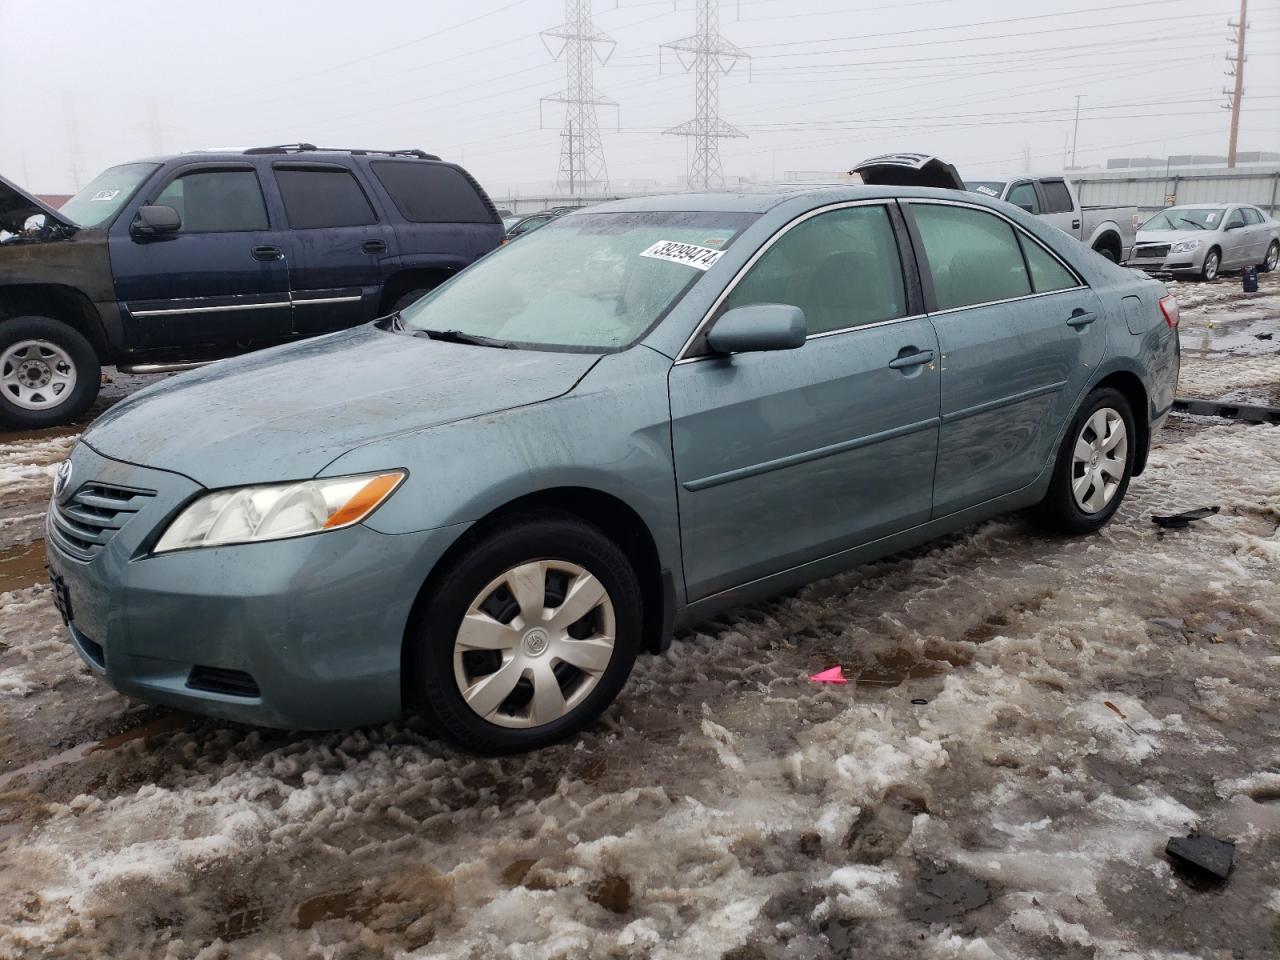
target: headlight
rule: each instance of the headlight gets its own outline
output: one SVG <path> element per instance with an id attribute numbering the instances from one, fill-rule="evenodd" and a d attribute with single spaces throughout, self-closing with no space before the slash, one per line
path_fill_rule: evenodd
<path id="1" fill-rule="evenodd" d="M 391 494 L 405 477 L 404 471 L 396 471 L 380 474 L 318 479 L 292 483 L 242 487 L 212 492 L 191 503 L 169 525 L 154 549 L 155 553 L 193 548 L 276 540 L 347 527 L 363 520 Z"/>
<path id="2" fill-rule="evenodd" d="M 1201 242 L 1199 239 L 1189 239 L 1175 243 L 1171 249 L 1171 253 L 1176 254 L 1188 253 L 1193 251 L 1198 248 Z"/>

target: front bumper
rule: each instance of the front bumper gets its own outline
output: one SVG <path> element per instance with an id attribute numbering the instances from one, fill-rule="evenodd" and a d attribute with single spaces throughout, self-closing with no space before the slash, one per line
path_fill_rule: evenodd
<path id="1" fill-rule="evenodd" d="M 401 646 L 412 605 L 431 568 L 468 525 L 397 535 L 381 534 L 363 525 L 291 540 L 150 555 L 150 546 L 176 511 L 204 488 L 184 476 L 111 460 L 80 442 L 72 455 L 73 481 L 58 500 L 64 503 L 88 482 L 155 491 L 143 507 L 117 530 L 90 560 L 76 558 L 59 536 L 51 505 L 48 534 L 48 562 L 60 604 L 68 607 L 71 640 L 90 670 L 121 692 L 139 699 L 257 725 L 297 729 L 329 729 L 385 721 L 401 714 Z"/>
<path id="2" fill-rule="evenodd" d="M 1203 244 L 1196 249 L 1186 253 L 1176 253 L 1170 252 L 1157 256 L 1147 256 L 1142 249 L 1136 246 L 1125 265 L 1151 274 L 1168 275 L 1179 273 L 1197 273 L 1202 269 L 1205 256 L 1209 247 Z"/>

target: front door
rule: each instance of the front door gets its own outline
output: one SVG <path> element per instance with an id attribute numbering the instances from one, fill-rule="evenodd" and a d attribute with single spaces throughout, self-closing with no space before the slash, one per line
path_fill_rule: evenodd
<path id="1" fill-rule="evenodd" d="M 897 207 L 861 203 L 804 217 L 782 233 L 731 291 L 718 312 L 755 303 L 787 303 L 804 309 L 810 337 L 798 350 L 688 359 L 673 366 L 669 379 L 674 451 L 687 591 L 692 601 L 927 521 L 929 515 L 938 429 L 937 341 L 931 326 L 908 296 L 894 221 Z"/>
<path id="2" fill-rule="evenodd" d="M 907 205 L 922 242 L 927 281 L 932 284 L 932 318 L 941 350 L 941 426 L 933 515 L 937 518 L 1018 490 L 1035 480 L 1052 458 L 1058 434 L 1104 353 L 1107 324 L 1102 322 L 1100 299 L 1056 255 L 1006 219 L 984 209 L 934 201 L 910 201 Z"/>
<path id="3" fill-rule="evenodd" d="M 292 328 L 287 259 L 290 251 L 288 233 L 270 224 L 257 172 L 250 165 L 185 167 L 165 182 L 145 202 L 175 208 L 183 220 L 178 232 L 147 237 L 133 235 L 130 218 L 121 216 L 111 231 L 109 246 L 118 299 L 122 304 L 125 322 L 133 325 L 133 341 L 144 346 L 182 346 L 236 342 L 265 344 L 287 338 Z"/>
<path id="4" fill-rule="evenodd" d="M 275 163 L 274 175 L 294 241 L 294 253 L 289 270 L 294 308 L 293 315 L 294 333 L 305 336 L 350 327 L 377 317 L 381 303 L 384 280 L 397 256 L 395 231 L 380 219 L 364 190 L 349 169 L 336 165 Z"/>

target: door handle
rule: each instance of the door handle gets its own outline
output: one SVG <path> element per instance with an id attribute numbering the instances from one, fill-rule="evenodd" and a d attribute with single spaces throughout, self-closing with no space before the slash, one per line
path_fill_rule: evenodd
<path id="1" fill-rule="evenodd" d="M 910 368 L 934 362 L 935 352 L 930 349 L 898 356 L 888 364 L 889 368 L 898 370 Z"/>
<path id="2" fill-rule="evenodd" d="M 1075 310 L 1067 321 L 1068 325 L 1074 328 L 1079 329 L 1091 324 L 1097 319 L 1096 314 L 1079 310 Z"/>
<path id="3" fill-rule="evenodd" d="M 1072 228 L 1078 230 L 1081 226 L 1081 221 L 1078 219 L 1074 219 L 1072 222 Z"/>
<path id="4" fill-rule="evenodd" d="M 252 257 L 257 260 L 267 262 L 283 259 L 283 251 L 278 247 L 270 245 L 260 245 L 252 248 L 251 253 Z"/>
<path id="5" fill-rule="evenodd" d="M 387 249 L 387 243 L 380 239 L 371 239 L 365 241 L 362 245 L 363 251 L 370 254 L 381 253 L 385 253 Z"/>

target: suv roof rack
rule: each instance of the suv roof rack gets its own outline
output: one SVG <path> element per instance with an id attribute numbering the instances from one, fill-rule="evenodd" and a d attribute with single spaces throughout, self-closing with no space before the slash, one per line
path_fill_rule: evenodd
<path id="1" fill-rule="evenodd" d="M 338 152 L 361 156 L 370 155 L 400 157 L 410 157 L 418 159 L 440 161 L 439 155 L 430 154 L 418 149 L 379 150 L 373 149 L 320 147 L 310 143 L 293 143 L 250 148 L 242 152 L 247 155 L 261 155 L 315 152 Z"/>

